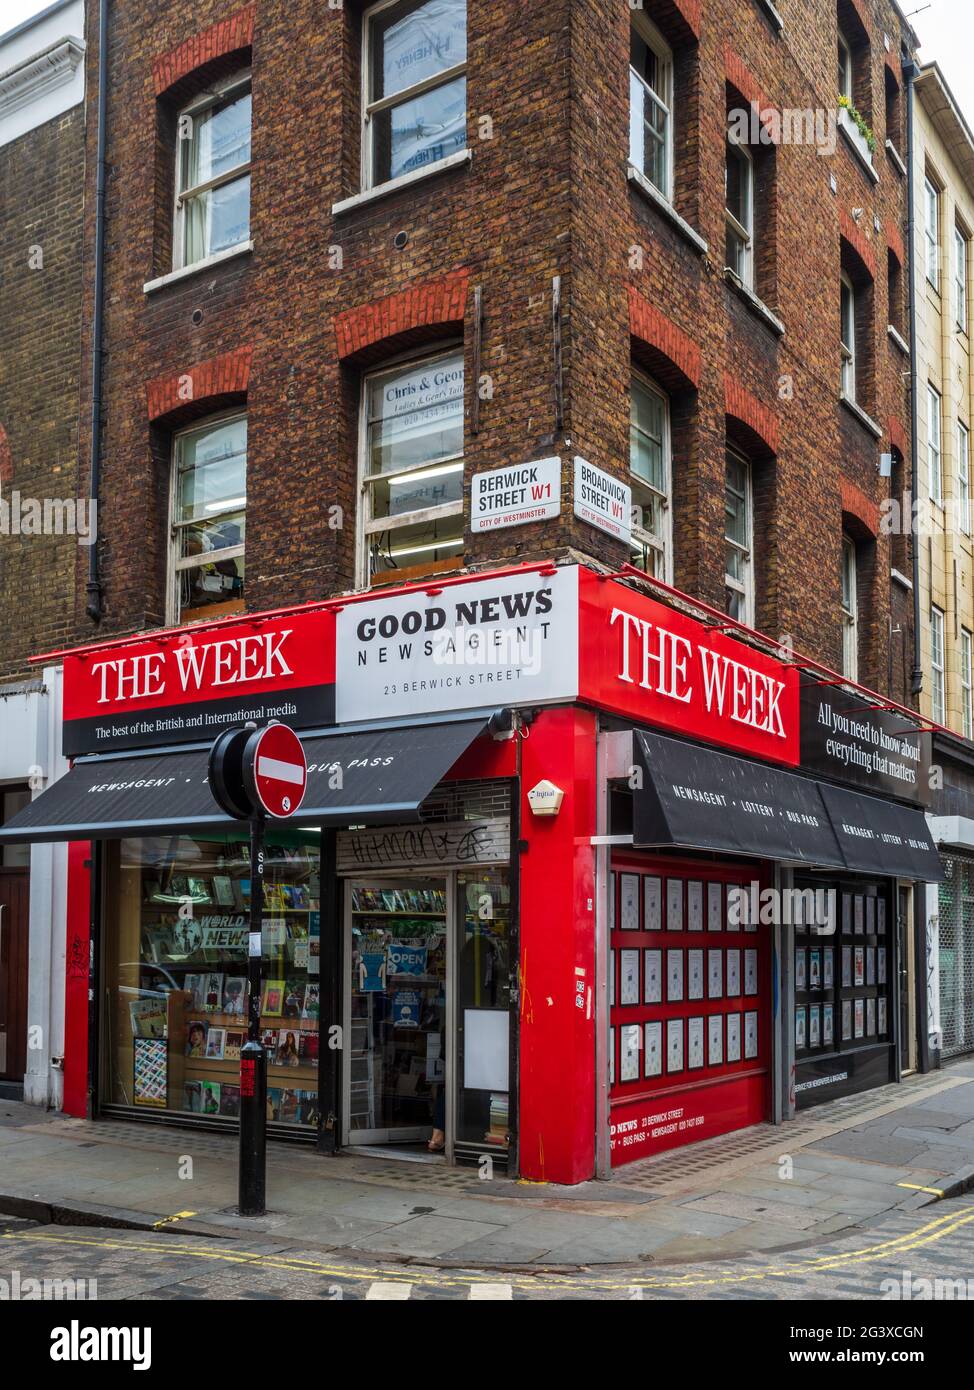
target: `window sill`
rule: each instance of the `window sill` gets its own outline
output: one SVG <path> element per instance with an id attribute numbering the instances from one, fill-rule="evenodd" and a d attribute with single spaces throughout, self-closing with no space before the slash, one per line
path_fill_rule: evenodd
<path id="1" fill-rule="evenodd" d="M 912 591 L 913 587 L 913 581 L 893 566 L 890 571 L 891 580 L 908 591 Z"/>
<path id="2" fill-rule="evenodd" d="M 854 125 L 855 137 L 840 114 L 839 129 L 848 146 L 863 169 L 872 182 L 878 184 L 879 178 L 867 149 L 865 153 L 859 143 L 859 131 Z"/>
<path id="3" fill-rule="evenodd" d="M 143 294 L 150 294 L 166 286 L 210 269 L 226 261 L 251 253 L 254 247 L 254 241 L 248 240 L 190 265 L 178 269 L 144 283 Z"/>
<path id="4" fill-rule="evenodd" d="M 905 177 L 907 173 L 907 169 L 904 161 L 891 140 L 886 138 L 884 147 L 888 157 L 901 176 Z"/>
<path id="5" fill-rule="evenodd" d="M 839 402 L 877 439 L 882 437 L 882 429 L 868 414 L 861 406 L 843 393 L 839 393 Z"/>
<path id="6" fill-rule="evenodd" d="M 654 185 L 633 165 L 629 163 L 627 171 L 628 180 L 664 215 L 688 242 L 702 255 L 706 255 L 709 249 L 706 240 L 680 216 Z"/>
<path id="7" fill-rule="evenodd" d="M 392 195 L 402 190 L 458 167 L 469 165 L 472 161 L 474 150 L 467 148 L 446 157 L 434 164 L 405 174 L 333 204 L 331 210 L 332 216 L 338 216 Z"/>
<path id="8" fill-rule="evenodd" d="M 758 6 L 764 13 L 767 18 L 778 35 L 782 34 L 784 27 L 784 21 L 782 17 L 771 0 L 757 0 Z"/>
<path id="9" fill-rule="evenodd" d="M 785 326 L 772 311 L 756 294 L 745 285 L 730 267 L 724 267 L 724 279 L 742 299 L 749 309 L 759 317 L 777 336 L 783 336 L 785 332 Z"/>
<path id="10" fill-rule="evenodd" d="M 910 352 L 909 345 L 893 325 L 889 324 L 887 327 L 887 333 L 889 337 L 897 347 L 904 355 L 909 356 Z"/>

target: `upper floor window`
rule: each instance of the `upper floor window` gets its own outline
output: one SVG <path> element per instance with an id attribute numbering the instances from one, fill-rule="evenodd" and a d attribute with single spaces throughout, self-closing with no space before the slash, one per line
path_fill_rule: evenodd
<path id="1" fill-rule="evenodd" d="M 384 0 L 367 10 L 364 18 L 363 99 L 364 135 L 364 187 L 369 188 L 428 167 L 466 148 L 466 80 L 467 30 L 466 0 Z"/>
<path id="2" fill-rule="evenodd" d="M 209 92 L 178 113 L 177 140 L 174 258 L 175 268 L 190 266 L 248 241 L 250 234 L 251 90 L 249 74 L 241 74 L 222 86 L 217 94 Z"/>
<path id="3" fill-rule="evenodd" d="M 961 629 L 961 681 L 962 703 L 962 732 L 964 737 L 970 739 L 974 734 L 974 683 L 972 679 L 972 646 L 974 639 L 969 629 Z"/>
<path id="4" fill-rule="evenodd" d="M 464 364 L 462 347 L 369 375 L 364 382 L 360 473 L 362 496 L 358 581 L 362 586 L 391 570 L 398 579 L 446 566 L 463 553 Z"/>
<path id="5" fill-rule="evenodd" d="M 630 467 L 633 505 L 632 544 L 632 564 L 666 583 L 671 581 L 671 456 L 669 402 L 664 394 L 643 378 L 633 376 L 631 386 Z"/>
<path id="6" fill-rule="evenodd" d="M 958 486 L 959 526 L 964 533 L 970 533 L 970 437 L 969 430 L 962 422 L 958 422 Z"/>
<path id="7" fill-rule="evenodd" d="M 842 543 L 841 604 L 843 629 L 842 652 L 842 674 L 854 682 L 858 677 L 858 605 L 857 582 L 857 560 L 855 542 L 848 536 L 843 536 Z"/>
<path id="8" fill-rule="evenodd" d="M 931 712 L 933 720 L 940 724 L 944 724 L 946 707 L 945 688 L 944 613 L 934 605 L 931 609 Z"/>
<path id="9" fill-rule="evenodd" d="M 754 597 L 752 544 L 752 477 L 750 464 L 734 451 L 728 450 L 726 456 L 725 489 L 725 564 L 726 608 L 729 616 L 747 625 L 753 625 Z"/>
<path id="10" fill-rule="evenodd" d="M 215 605 L 239 607 L 244 597 L 244 552 L 246 502 L 247 416 L 239 414 L 216 418 L 203 425 L 182 431 L 175 436 L 171 509 L 170 622 L 179 622 L 216 614 Z"/>
<path id="11" fill-rule="evenodd" d="M 726 145 L 725 194 L 726 264 L 747 288 L 753 288 L 754 240 L 754 176 L 752 159 L 747 149 L 729 137 Z"/>
<path id="12" fill-rule="evenodd" d="M 938 503 L 942 503 L 943 494 L 941 395 L 932 385 L 928 384 L 928 406 L 927 429 L 929 498 Z"/>
<path id="13" fill-rule="evenodd" d="M 854 103 L 854 74 L 852 49 L 850 44 L 840 29 L 838 36 L 838 92 L 840 97 L 846 97 L 850 103 Z"/>
<path id="14" fill-rule="evenodd" d="M 966 334 L 968 330 L 968 250 L 969 240 L 960 226 L 954 226 L 954 277 L 955 299 L 955 321 L 957 330 Z"/>
<path id="15" fill-rule="evenodd" d="M 925 260 L 926 277 L 935 288 L 939 288 L 939 191 L 928 177 L 924 184 L 924 214 Z"/>
<path id="16" fill-rule="evenodd" d="M 843 272 L 840 283 L 840 345 L 841 367 L 841 393 L 850 400 L 854 401 L 856 397 L 856 301 L 855 292 L 851 279 Z"/>
<path id="17" fill-rule="evenodd" d="M 657 31 L 644 16 L 635 16 L 630 31 L 630 162 L 668 199 L 672 199 L 672 134 L 673 64 L 671 51 Z"/>

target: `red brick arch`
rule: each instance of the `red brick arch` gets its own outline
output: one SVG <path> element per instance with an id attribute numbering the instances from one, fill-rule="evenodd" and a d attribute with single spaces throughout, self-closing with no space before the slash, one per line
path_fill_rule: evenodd
<path id="1" fill-rule="evenodd" d="M 844 518 L 851 519 L 854 524 L 851 529 L 856 533 L 858 539 L 870 538 L 874 540 L 879 531 L 880 513 L 878 504 L 874 502 L 855 484 L 843 476 L 840 480 L 841 506 Z"/>
<path id="2" fill-rule="evenodd" d="M 665 386 L 672 390 L 699 387 L 701 371 L 701 352 L 699 346 L 674 322 L 630 286 L 629 291 L 629 320 L 633 357 L 650 371 Z"/>
<path id="3" fill-rule="evenodd" d="M 215 59 L 251 46 L 253 40 L 255 5 L 250 5 L 192 36 L 176 47 L 153 61 L 152 72 L 155 95 L 160 96 L 192 72 Z"/>
<path id="4" fill-rule="evenodd" d="M 773 410 L 764 404 L 730 373 L 724 372 L 725 415 L 732 420 L 744 425 L 765 447 L 772 455 L 777 455 L 779 440 L 779 422 Z"/>
<path id="5" fill-rule="evenodd" d="M 209 401 L 216 406 L 221 398 L 245 394 L 248 388 L 253 350 L 249 345 L 189 366 L 175 373 L 168 373 L 147 383 L 146 390 L 148 419 L 153 422 L 177 412 L 182 412 Z"/>
<path id="6" fill-rule="evenodd" d="M 343 361 L 354 358 L 364 361 L 375 354 L 376 347 L 389 348 L 394 342 L 405 348 L 429 335 L 427 331 L 451 327 L 462 328 L 465 316 L 470 271 L 461 267 L 440 278 L 417 283 L 402 291 L 340 313 L 336 316 L 335 325 L 338 358 Z"/>

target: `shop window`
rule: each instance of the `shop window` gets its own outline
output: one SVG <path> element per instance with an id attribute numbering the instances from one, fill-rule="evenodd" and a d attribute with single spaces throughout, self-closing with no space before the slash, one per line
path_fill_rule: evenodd
<path id="1" fill-rule="evenodd" d="M 646 16 L 641 14 L 633 17 L 630 34 L 630 161 L 668 201 L 673 199 L 673 59 L 671 50 Z"/>
<path id="2" fill-rule="evenodd" d="M 958 421 L 958 523 L 963 533 L 970 534 L 970 433 L 968 427 Z"/>
<path id="3" fill-rule="evenodd" d="M 179 111 L 176 123 L 176 188 L 173 269 L 190 266 L 248 242 L 250 235 L 251 134 L 251 87 L 249 73 L 240 73 L 194 101 Z"/>
<path id="4" fill-rule="evenodd" d="M 940 278 L 940 241 L 939 236 L 940 214 L 940 193 L 928 176 L 924 183 L 924 222 L 925 268 L 927 281 L 934 289 L 939 290 Z"/>
<path id="5" fill-rule="evenodd" d="M 971 631 L 965 628 L 961 632 L 961 685 L 962 707 L 962 733 L 965 738 L 970 739 L 974 736 L 974 680 L 972 676 L 972 646 L 974 642 Z"/>
<path id="6" fill-rule="evenodd" d="M 359 583 L 406 579 L 435 570 L 456 567 L 463 555 L 464 365 L 462 346 L 372 374 L 365 378 L 360 470 L 363 500 L 360 522 Z"/>
<path id="7" fill-rule="evenodd" d="M 968 284 L 969 237 L 959 225 L 954 226 L 954 278 L 955 324 L 958 332 L 967 334 L 969 321 Z"/>
<path id="8" fill-rule="evenodd" d="M 363 186 L 367 189 L 430 167 L 466 148 L 466 93 L 467 23 L 466 0 L 385 0 L 366 11 L 364 21 L 363 100 Z"/>
<path id="9" fill-rule="evenodd" d="M 856 398 L 856 300 L 855 289 L 850 278 L 842 273 L 840 281 L 840 348 L 841 370 L 841 394 L 853 402 Z"/>
<path id="10" fill-rule="evenodd" d="M 107 844 L 103 1084 L 106 1102 L 157 1115 L 177 1113 L 235 1120 L 239 1115 L 240 1050 L 248 1034 L 249 843 L 233 838 L 168 837 L 116 841 Z M 268 1120 L 290 1126 L 318 1125 L 320 848 L 309 833 L 275 831 L 268 833 L 265 861 L 260 1027 L 268 1058 Z"/>
<path id="11" fill-rule="evenodd" d="M 940 393 L 928 382 L 927 395 L 927 444 L 928 466 L 928 486 L 930 499 L 940 505 L 943 500 L 942 425 L 942 405 Z"/>
<path id="12" fill-rule="evenodd" d="M 944 626 L 944 612 L 935 606 L 931 607 L 931 712 L 933 720 L 941 725 L 945 724 L 946 698 Z"/>
<path id="13" fill-rule="evenodd" d="M 169 622 L 186 622 L 242 610 L 244 595 L 244 554 L 246 510 L 247 418 L 243 413 L 216 418 L 177 433 L 173 441 Z"/>
<path id="14" fill-rule="evenodd" d="M 744 146 L 729 136 L 726 145 L 725 178 L 725 247 L 726 265 L 746 288 L 754 287 L 754 168 L 750 153 Z"/>
<path id="15" fill-rule="evenodd" d="M 794 923 L 793 973 L 795 996 L 794 1039 L 800 1106 L 813 1105 L 821 1089 L 807 1083 L 821 1076 L 823 1060 L 829 1058 L 829 1070 L 836 1070 L 835 1057 L 866 1047 L 891 1046 L 895 1037 L 897 1001 L 894 962 L 895 918 L 886 885 L 882 882 L 829 881 L 796 877 L 793 901 Z"/>
<path id="16" fill-rule="evenodd" d="M 664 582 L 672 582 L 671 447 L 669 402 L 667 396 L 646 378 L 634 374 L 631 385 L 630 465 L 633 508 L 632 527 L 632 564 Z"/>
<path id="17" fill-rule="evenodd" d="M 842 675 L 853 681 L 858 680 L 858 582 L 856 545 L 851 537 L 843 536 L 841 558 L 842 665 Z"/>
<path id="18" fill-rule="evenodd" d="M 751 466 L 747 460 L 734 450 L 728 449 L 726 455 L 725 486 L 725 575 L 726 609 L 729 616 L 744 624 L 754 625 L 754 573 L 752 549 L 753 503 Z"/>

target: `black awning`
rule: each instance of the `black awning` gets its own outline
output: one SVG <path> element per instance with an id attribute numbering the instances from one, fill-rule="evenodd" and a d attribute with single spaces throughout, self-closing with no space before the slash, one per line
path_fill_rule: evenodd
<path id="1" fill-rule="evenodd" d="M 228 819 L 214 801 L 207 782 L 208 750 L 126 757 L 80 759 L 70 771 L 0 829 L 0 843 L 69 840 L 240 829 L 244 823 Z M 485 727 L 486 717 L 400 728 L 319 734 L 303 739 L 309 770 L 307 793 L 299 813 L 287 823 L 299 826 L 340 825 L 416 819 L 420 804 Z"/>
<path id="2" fill-rule="evenodd" d="M 924 813 L 868 795 L 822 784 L 822 795 L 849 871 L 937 882 L 944 878 L 940 856 L 930 834 Z"/>
<path id="3" fill-rule="evenodd" d="M 845 863 L 816 781 L 772 767 L 646 732 L 635 731 L 636 757 L 642 768 L 642 786 L 634 792 L 634 846 L 658 848 L 689 848 L 844 869 Z"/>

